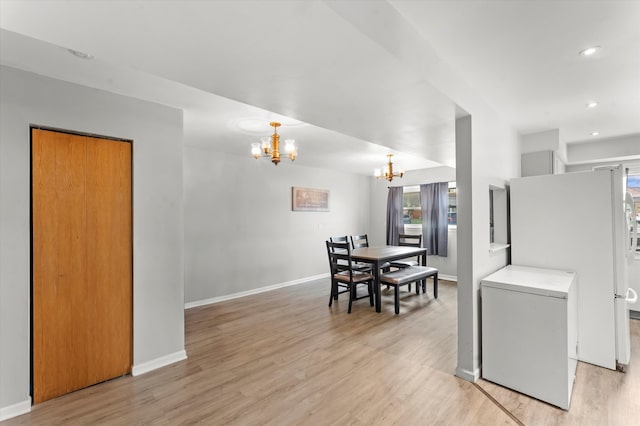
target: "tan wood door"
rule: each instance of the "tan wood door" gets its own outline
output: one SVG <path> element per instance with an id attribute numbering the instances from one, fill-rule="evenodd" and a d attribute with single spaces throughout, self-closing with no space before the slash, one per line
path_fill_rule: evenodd
<path id="1" fill-rule="evenodd" d="M 33 398 L 36 403 L 130 372 L 132 361 L 132 224 L 131 201 L 131 143 L 122 142 L 36 129 L 32 129 L 32 223 L 33 335 Z"/>

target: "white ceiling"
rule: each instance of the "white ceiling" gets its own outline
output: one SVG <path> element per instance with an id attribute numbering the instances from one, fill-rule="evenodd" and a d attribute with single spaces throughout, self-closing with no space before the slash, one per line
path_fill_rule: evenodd
<path id="1" fill-rule="evenodd" d="M 559 128 L 566 143 L 594 139 L 588 134 L 597 129 L 604 138 L 640 132 L 640 1 L 352 1 L 208 1 L 200 0 L 112 1 L 0 0 L 0 63 L 60 79 L 185 109 L 185 143 L 190 146 L 248 156 L 250 143 L 269 133 L 268 120 L 283 120 L 282 136 L 296 138 L 300 149 L 296 164 L 369 174 L 384 161 L 386 152 L 395 152 L 394 164 L 405 170 L 455 164 L 454 119 L 464 112 L 438 90 L 409 58 L 416 58 L 423 64 L 445 63 L 521 133 Z M 595 43 L 603 48 L 594 58 L 579 58 L 578 51 Z M 86 62 L 69 54 L 64 47 L 90 53 L 96 58 Z M 584 104 L 594 99 L 601 105 L 588 111 Z"/>

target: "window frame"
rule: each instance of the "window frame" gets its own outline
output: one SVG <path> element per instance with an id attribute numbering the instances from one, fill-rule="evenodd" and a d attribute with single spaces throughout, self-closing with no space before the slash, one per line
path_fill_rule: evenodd
<path id="1" fill-rule="evenodd" d="M 420 192 L 420 185 L 408 185 L 403 187 L 403 216 L 404 214 L 404 195 L 407 193 L 411 193 Z M 404 228 L 405 232 L 410 233 L 411 230 L 416 231 L 416 230 L 421 231 L 422 229 L 422 223 L 418 224 L 405 223 Z M 456 209 L 456 220 L 457 218 L 457 188 L 456 181 L 448 181 L 448 187 L 449 191 L 454 188 L 456 203 L 455 205 Z M 455 224 L 448 224 L 448 230 L 457 230 L 457 219 Z M 451 207 L 451 204 L 448 204 L 449 208 Z"/>

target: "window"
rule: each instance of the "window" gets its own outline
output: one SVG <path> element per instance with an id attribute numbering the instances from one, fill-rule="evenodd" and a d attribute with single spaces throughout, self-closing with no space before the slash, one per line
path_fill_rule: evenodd
<path id="1" fill-rule="evenodd" d="M 630 192 L 633 197 L 634 204 L 636 216 L 636 220 L 640 223 L 640 175 L 629 175 L 627 181 L 627 188 L 628 192 Z"/>
<path id="2" fill-rule="evenodd" d="M 489 191 L 490 221 L 489 225 L 490 231 L 490 244 L 494 244 L 495 242 L 495 229 L 494 206 L 494 190 L 490 188 Z"/>
<path id="3" fill-rule="evenodd" d="M 419 186 L 408 186 L 403 188 L 403 218 L 404 224 L 413 224 L 415 225 L 422 224 L 420 197 L 420 190 Z"/>
<path id="4" fill-rule="evenodd" d="M 508 241 L 507 210 L 507 192 L 505 188 L 489 185 L 489 231 L 490 253 L 507 249 L 510 245 Z"/>
<path id="5" fill-rule="evenodd" d="M 456 182 L 449 182 L 448 195 L 449 200 L 448 213 L 448 223 L 450 226 L 457 225 L 457 193 Z"/>
<path id="6" fill-rule="evenodd" d="M 420 198 L 420 188 L 418 184 L 414 186 L 407 186 L 403 187 L 403 216 L 404 224 L 413 227 L 410 225 L 422 225 L 422 216 Z M 453 226 L 457 225 L 456 182 L 449 182 L 448 196 L 449 200 L 448 213 L 448 225 Z"/>
<path id="7" fill-rule="evenodd" d="M 640 174 L 636 175 L 629 175 L 627 179 L 627 191 L 632 195 L 635 212 L 636 222 L 636 226 L 640 226 Z M 640 244 L 637 244 L 636 247 L 637 252 L 640 253 Z M 640 243 L 640 229 L 639 232 L 638 243 Z"/>

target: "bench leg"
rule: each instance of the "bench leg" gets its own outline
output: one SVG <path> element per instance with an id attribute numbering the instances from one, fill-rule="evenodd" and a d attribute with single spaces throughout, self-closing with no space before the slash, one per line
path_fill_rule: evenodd
<path id="1" fill-rule="evenodd" d="M 395 314 L 399 314 L 399 285 L 397 285 L 393 287 L 395 291 L 394 294 L 394 300 Z"/>
<path id="2" fill-rule="evenodd" d="M 434 298 L 438 299 L 438 275 L 437 272 L 434 276 Z"/>

